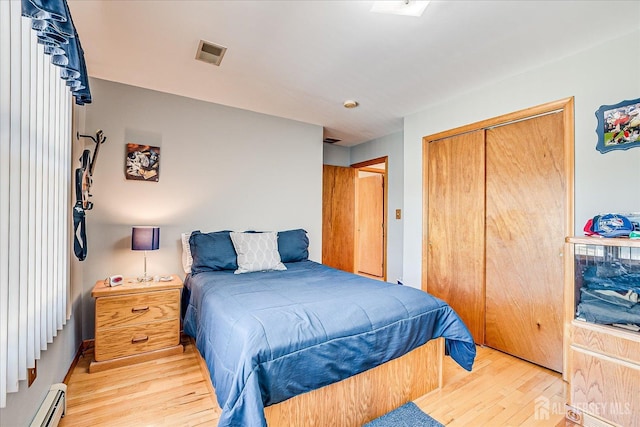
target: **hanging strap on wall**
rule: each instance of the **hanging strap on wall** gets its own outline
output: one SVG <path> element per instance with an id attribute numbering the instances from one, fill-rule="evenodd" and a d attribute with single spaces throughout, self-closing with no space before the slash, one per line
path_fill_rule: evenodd
<path id="1" fill-rule="evenodd" d="M 74 252 L 79 261 L 83 261 L 86 257 L 87 254 L 86 237 L 85 212 L 82 206 L 82 201 L 78 201 L 75 205 L 73 209 L 74 233 Z"/>
<path id="2" fill-rule="evenodd" d="M 83 198 L 83 181 L 86 173 L 88 154 L 88 150 L 85 150 L 81 159 L 83 165 L 75 170 L 75 186 L 76 202 L 73 208 L 74 236 L 74 252 L 79 261 L 83 261 L 87 255 L 85 213 Z"/>

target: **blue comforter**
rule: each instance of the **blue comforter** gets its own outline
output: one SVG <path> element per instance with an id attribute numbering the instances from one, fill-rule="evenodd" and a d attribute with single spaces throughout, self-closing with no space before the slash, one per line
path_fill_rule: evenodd
<path id="1" fill-rule="evenodd" d="M 205 272 L 186 278 L 184 294 L 188 299 L 184 321 L 184 331 L 196 339 L 197 347 L 207 363 L 222 411 L 218 426 L 266 426 L 264 406 L 277 403 L 299 394 L 336 382 L 398 357 L 434 338 L 444 337 L 446 352 L 465 369 L 471 370 L 476 350 L 469 331 L 454 311 L 446 303 L 418 289 L 373 280 L 341 271 L 310 261 L 286 264 L 288 270 L 234 275 L 232 271 Z"/>

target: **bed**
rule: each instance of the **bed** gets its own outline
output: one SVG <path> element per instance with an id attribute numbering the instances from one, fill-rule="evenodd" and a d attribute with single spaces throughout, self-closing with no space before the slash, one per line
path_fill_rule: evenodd
<path id="1" fill-rule="evenodd" d="M 184 332 L 195 338 L 196 344 L 208 367 L 222 412 L 218 426 L 259 426 L 272 425 L 359 425 L 438 386 L 440 382 L 443 349 L 465 369 L 470 370 L 475 357 L 475 345 L 465 325 L 447 304 L 418 289 L 378 281 L 333 269 L 307 259 L 304 229 L 276 233 L 192 233 L 189 242 L 193 262 L 191 272 L 186 276 L 183 296 Z M 265 253 L 277 259 L 264 263 Z M 249 248 L 259 247 L 257 255 Z M 246 262 L 247 253 L 254 258 Z"/>

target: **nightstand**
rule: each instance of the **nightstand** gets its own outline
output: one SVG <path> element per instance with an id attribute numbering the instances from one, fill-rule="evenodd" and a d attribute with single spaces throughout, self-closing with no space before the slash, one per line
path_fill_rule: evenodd
<path id="1" fill-rule="evenodd" d="M 97 281 L 91 295 L 96 298 L 95 309 L 95 355 L 89 369 L 90 373 L 183 352 L 183 348 L 180 342 L 180 300 L 183 283 L 177 275 L 172 275 L 170 281 L 139 282 L 135 279 L 125 279 L 124 284 L 111 288 L 103 280 Z"/>

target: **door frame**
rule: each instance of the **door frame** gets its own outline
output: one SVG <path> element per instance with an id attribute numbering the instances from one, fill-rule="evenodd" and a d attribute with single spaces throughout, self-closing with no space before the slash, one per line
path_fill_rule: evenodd
<path id="1" fill-rule="evenodd" d="M 383 177 L 383 201 L 384 205 L 383 214 L 383 274 L 382 280 L 387 282 L 387 246 L 388 224 L 388 156 L 384 156 L 356 163 L 350 165 L 350 167 L 360 170 L 369 172 L 380 173 Z M 359 264 L 358 253 L 358 233 L 356 233 L 356 248 L 354 249 L 355 255 L 356 269 Z M 377 169 L 370 168 L 368 167 L 379 163 L 384 163 L 385 167 L 383 172 Z M 356 195 L 358 190 L 358 184 L 356 179 Z M 356 205 L 356 218 L 357 220 L 358 207 Z"/>

